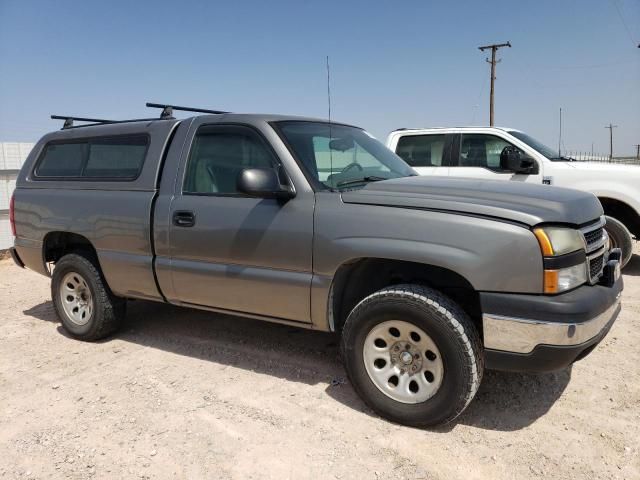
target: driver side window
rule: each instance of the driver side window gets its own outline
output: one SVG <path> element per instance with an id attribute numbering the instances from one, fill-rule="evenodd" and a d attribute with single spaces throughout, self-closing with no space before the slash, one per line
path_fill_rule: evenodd
<path id="1" fill-rule="evenodd" d="M 502 171 L 500 160 L 500 156 L 504 148 L 513 145 L 508 142 L 496 136 L 483 134 L 461 134 L 460 149 L 458 166 L 487 168 L 493 170 Z"/>
<path id="2" fill-rule="evenodd" d="M 276 166 L 275 159 L 257 135 L 247 128 L 236 126 L 215 126 L 204 125 L 198 130 L 195 136 L 190 153 L 184 185 L 183 192 L 201 194 L 237 194 L 237 179 L 241 171 L 245 168 L 267 168 Z"/>

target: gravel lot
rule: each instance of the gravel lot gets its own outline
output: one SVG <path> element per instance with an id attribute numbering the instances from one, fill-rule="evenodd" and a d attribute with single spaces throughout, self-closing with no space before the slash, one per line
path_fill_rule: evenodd
<path id="1" fill-rule="evenodd" d="M 48 279 L 13 265 L 8 259 L 0 263 L 0 478 L 344 478 L 472 479 L 477 478 L 640 478 L 640 256 L 636 255 L 625 273 L 624 311 L 608 336 L 592 355 L 565 371 L 543 375 L 523 375 L 488 372 L 476 400 L 456 423 L 442 429 L 427 431 L 393 425 L 373 415 L 355 395 L 337 358 L 337 338 L 332 335 L 144 302 L 131 302 L 126 325 L 118 335 L 100 343 L 83 343 L 68 338 L 61 329 L 51 304 Z"/>

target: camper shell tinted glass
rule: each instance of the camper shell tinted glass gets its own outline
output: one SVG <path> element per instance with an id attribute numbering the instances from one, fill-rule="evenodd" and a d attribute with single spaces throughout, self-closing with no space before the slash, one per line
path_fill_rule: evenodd
<path id="1" fill-rule="evenodd" d="M 118 180 L 132 181 L 138 177 L 144 163 L 149 143 L 149 134 L 134 134 L 133 135 L 111 136 L 85 138 L 74 140 L 61 140 L 49 142 L 44 148 L 35 168 L 33 178 L 38 179 L 44 179 L 53 178 L 75 180 Z"/>

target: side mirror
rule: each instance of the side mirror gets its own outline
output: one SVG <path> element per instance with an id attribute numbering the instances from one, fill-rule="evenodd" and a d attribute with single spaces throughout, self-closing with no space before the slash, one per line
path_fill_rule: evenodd
<path id="1" fill-rule="evenodd" d="M 511 171 L 515 173 L 532 174 L 538 173 L 537 164 L 535 160 L 521 151 L 521 150 L 514 146 L 506 146 L 502 151 L 500 155 L 500 166 L 502 170 Z"/>
<path id="2" fill-rule="evenodd" d="M 289 199 L 296 195 L 290 187 L 284 187 L 280 184 L 280 180 L 275 169 L 267 168 L 245 168 L 239 174 L 237 180 L 237 190 L 248 195 L 253 197 L 266 198 Z"/>

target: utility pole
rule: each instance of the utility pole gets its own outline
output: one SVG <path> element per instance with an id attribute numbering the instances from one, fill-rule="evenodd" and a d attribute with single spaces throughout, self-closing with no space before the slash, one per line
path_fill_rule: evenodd
<path id="1" fill-rule="evenodd" d="M 561 151 L 562 131 L 562 109 L 560 106 L 559 115 L 559 133 L 558 152 L 558 158 L 561 158 Z"/>
<path id="2" fill-rule="evenodd" d="M 495 70 L 496 64 L 502 60 L 496 60 L 496 53 L 498 49 L 503 47 L 507 47 L 511 48 L 510 42 L 499 44 L 495 44 L 478 47 L 480 51 L 484 51 L 491 48 L 491 60 L 487 59 L 485 60 L 491 64 L 490 101 L 490 126 L 494 126 L 494 92 Z"/>
<path id="3" fill-rule="evenodd" d="M 610 131 L 610 154 L 609 159 L 612 160 L 613 158 L 613 128 L 617 128 L 618 126 L 610 123 L 609 125 L 604 127 L 604 128 L 608 128 Z"/>
<path id="4" fill-rule="evenodd" d="M 637 153 L 636 157 L 639 161 L 640 159 L 640 144 L 635 144 L 637 145 L 633 145 L 636 147 L 637 151 Z"/>

